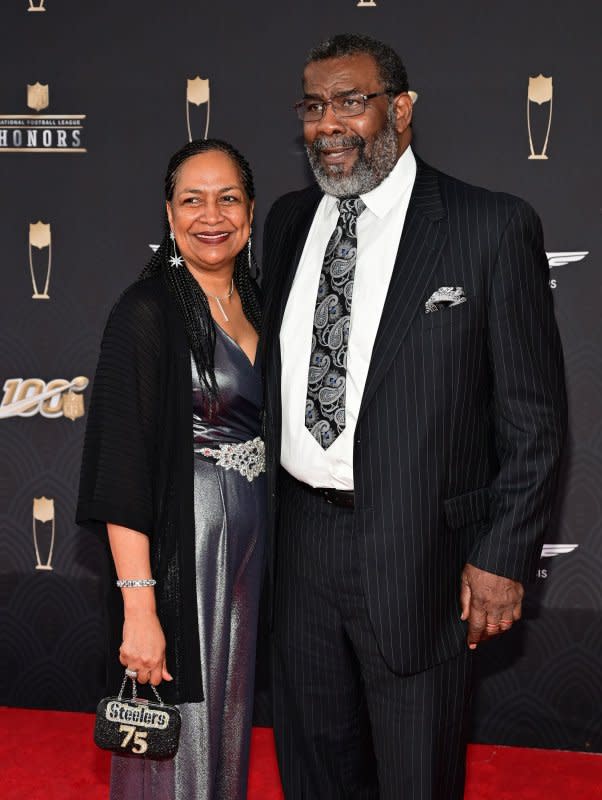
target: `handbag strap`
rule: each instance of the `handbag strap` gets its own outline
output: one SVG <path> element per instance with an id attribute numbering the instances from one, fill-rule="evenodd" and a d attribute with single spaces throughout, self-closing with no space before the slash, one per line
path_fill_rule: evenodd
<path id="1" fill-rule="evenodd" d="M 122 701 L 125 688 L 128 678 L 131 680 L 132 686 L 131 700 L 136 702 L 137 696 L 137 684 L 136 679 L 130 677 L 125 673 L 120 690 L 118 694 L 118 700 Z M 151 683 L 151 688 L 155 695 L 160 705 L 164 705 L 164 704 L 155 686 Z"/>

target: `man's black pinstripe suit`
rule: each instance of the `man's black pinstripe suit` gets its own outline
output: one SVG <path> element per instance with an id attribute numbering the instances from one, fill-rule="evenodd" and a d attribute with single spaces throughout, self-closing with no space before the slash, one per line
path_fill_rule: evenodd
<path id="1" fill-rule="evenodd" d="M 470 668 L 458 598 L 460 575 L 465 563 L 526 583 L 534 577 L 553 498 L 566 418 L 562 355 L 549 284 L 540 220 L 526 203 L 514 197 L 475 188 L 420 163 L 374 348 L 357 425 L 353 458 L 355 510 L 334 508 L 312 494 L 305 494 L 278 470 L 281 422 L 279 330 L 290 287 L 321 192 L 315 187 L 285 195 L 274 204 L 266 221 L 264 243 L 265 332 L 262 343 L 266 386 L 265 432 L 270 486 L 270 578 L 272 582 L 276 680 L 275 725 L 286 797 L 456 798 L 462 796 L 464 723 Z M 463 286 L 468 302 L 426 315 L 424 302 L 441 286 Z M 325 626 L 332 614 L 342 616 L 340 641 Z M 348 654 L 346 671 L 337 669 L 342 652 Z M 378 762 L 379 788 L 374 783 L 373 758 Z M 366 728 L 371 734 L 364 742 L 356 734 Z M 390 692 L 385 684 L 405 675 Z"/>

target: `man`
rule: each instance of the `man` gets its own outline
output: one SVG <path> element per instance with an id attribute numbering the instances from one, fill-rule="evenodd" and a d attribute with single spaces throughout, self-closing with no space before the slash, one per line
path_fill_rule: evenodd
<path id="1" fill-rule="evenodd" d="M 472 187 L 442 174 L 415 158 L 411 148 L 412 102 L 402 61 L 389 47 L 363 36 L 339 35 L 317 47 L 309 56 L 303 76 L 304 98 L 298 105 L 308 157 L 318 185 L 280 198 L 272 208 L 265 226 L 265 320 L 266 438 L 270 485 L 275 687 L 274 724 L 285 796 L 289 799 L 386 798 L 454 800 L 463 796 L 467 709 L 471 687 L 471 652 L 480 642 L 508 630 L 520 617 L 524 583 L 534 577 L 555 488 L 566 417 L 561 346 L 555 322 L 540 222 L 530 207 L 517 198 Z"/>

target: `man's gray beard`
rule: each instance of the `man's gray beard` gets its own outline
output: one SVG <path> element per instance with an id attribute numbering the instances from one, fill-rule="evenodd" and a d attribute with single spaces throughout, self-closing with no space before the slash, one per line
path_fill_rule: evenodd
<path id="1" fill-rule="evenodd" d="M 393 106 L 391 106 L 388 113 L 387 125 L 375 136 L 371 154 L 368 158 L 365 153 L 365 141 L 358 136 L 338 137 L 320 137 L 306 148 L 309 162 L 317 182 L 323 191 L 327 194 L 339 197 L 357 196 L 369 192 L 381 183 L 390 173 L 396 164 L 398 143 Z M 320 162 L 320 150 L 355 145 L 358 149 L 358 157 L 349 174 L 342 175 L 343 165 L 335 165 L 327 171 Z"/>

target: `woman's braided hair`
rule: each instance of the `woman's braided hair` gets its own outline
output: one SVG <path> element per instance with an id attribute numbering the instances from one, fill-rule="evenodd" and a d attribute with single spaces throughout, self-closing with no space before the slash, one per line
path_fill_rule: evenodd
<path id="1" fill-rule="evenodd" d="M 166 216 L 164 237 L 158 249 L 140 275 L 141 280 L 161 273 L 175 298 L 182 314 L 189 343 L 197 368 L 202 389 L 210 404 L 218 398 L 214 366 L 214 358 L 216 331 L 206 295 L 187 268 L 174 266 L 170 262 L 172 247 L 169 224 Z M 229 143 L 218 139 L 205 139 L 191 141 L 174 154 L 169 162 L 165 179 L 165 196 L 168 201 L 172 200 L 179 169 L 188 158 L 205 152 L 220 151 L 229 156 L 238 168 L 245 193 L 251 202 L 255 196 L 253 176 L 247 160 Z M 233 279 L 241 300 L 243 312 L 256 331 L 261 331 L 261 309 L 258 286 L 250 268 L 247 247 L 236 255 Z M 251 252 L 252 269 L 256 272 L 255 258 Z"/>

